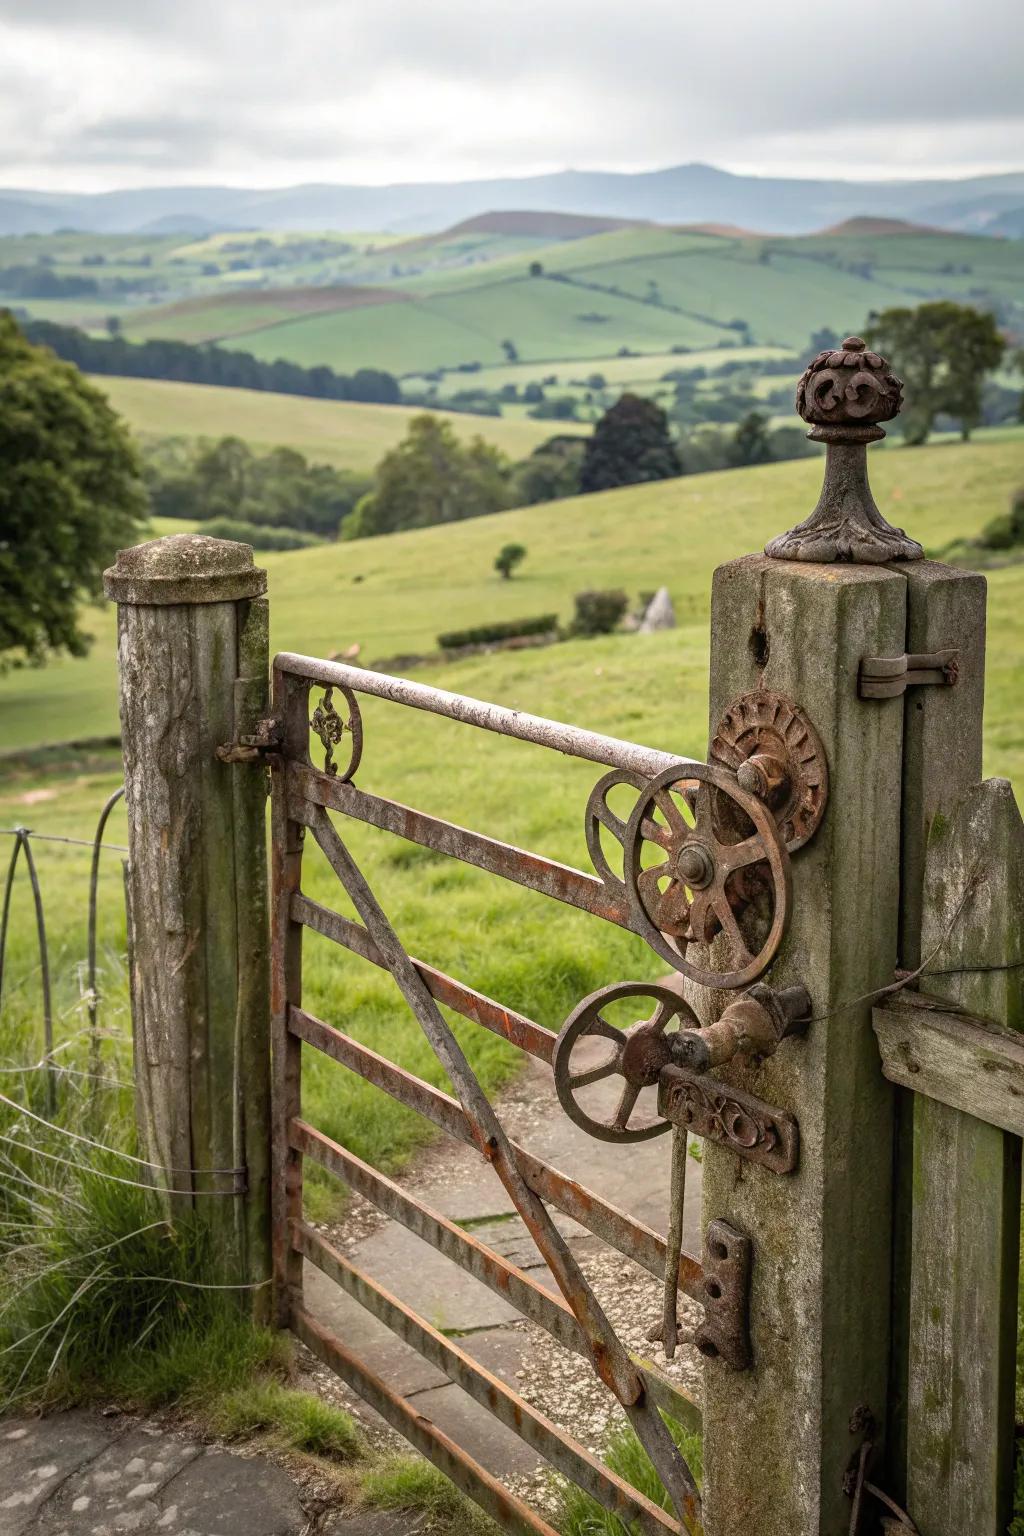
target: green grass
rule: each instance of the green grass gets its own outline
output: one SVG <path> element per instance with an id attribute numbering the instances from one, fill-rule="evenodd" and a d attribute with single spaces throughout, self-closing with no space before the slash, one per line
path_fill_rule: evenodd
<path id="1" fill-rule="evenodd" d="M 224 1393 L 216 1399 L 210 1412 L 210 1422 L 218 1434 L 232 1439 L 265 1431 L 280 1448 L 338 1460 L 352 1459 L 363 1449 L 363 1439 L 352 1417 L 343 1410 L 309 1393 L 291 1389 L 274 1379 L 264 1379 Z"/>
<path id="2" fill-rule="evenodd" d="M 648 1456 L 631 1426 L 624 1422 L 612 1430 L 604 1458 L 609 1468 L 665 1511 L 672 1512 L 673 1506 Z M 609 1512 L 595 1500 L 571 1483 L 558 1481 L 560 1509 L 556 1522 L 563 1536 L 635 1536 L 636 1524 L 627 1525 L 620 1517 Z M 702 1445 L 700 1436 L 666 1419 L 674 1440 L 682 1452 L 699 1487 L 702 1480 Z"/>
<path id="3" fill-rule="evenodd" d="M 497 1536 L 498 1527 L 465 1498 L 451 1481 L 429 1463 L 414 1456 L 394 1455 L 359 1479 L 360 1500 L 371 1508 L 389 1511 L 419 1511 L 426 1517 L 426 1530 L 452 1536 Z"/>
<path id="4" fill-rule="evenodd" d="M 362 472 L 373 471 L 383 454 L 404 436 L 410 420 L 419 411 L 406 407 L 329 401 L 263 392 L 162 381 L 104 376 L 92 380 L 136 432 L 151 436 L 219 437 L 225 435 L 241 435 L 257 450 L 285 444 L 297 449 L 313 461 Z M 524 457 L 564 424 L 477 416 L 439 412 L 463 441 L 479 435 L 515 459 Z"/>

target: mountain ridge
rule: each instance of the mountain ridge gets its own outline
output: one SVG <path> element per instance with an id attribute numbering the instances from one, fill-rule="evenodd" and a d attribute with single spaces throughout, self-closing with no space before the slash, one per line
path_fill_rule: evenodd
<path id="1" fill-rule="evenodd" d="M 254 228 L 273 230 L 358 229 L 388 231 L 409 236 L 439 230 L 502 208 L 676 225 L 702 223 L 771 230 L 778 234 L 808 234 L 858 217 L 902 219 L 956 231 L 1003 233 L 1024 209 L 1024 170 L 983 176 L 890 181 L 863 181 L 739 175 L 699 162 L 639 172 L 565 170 L 536 176 L 377 185 L 314 183 L 258 189 L 218 186 L 129 188 L 97 193 L 66 193 L 0 188 L 0 234 L 51 233 L 66 227 L 93 233 L 140 233 L 154 225 L 193 220 L 227 231 Z"/>

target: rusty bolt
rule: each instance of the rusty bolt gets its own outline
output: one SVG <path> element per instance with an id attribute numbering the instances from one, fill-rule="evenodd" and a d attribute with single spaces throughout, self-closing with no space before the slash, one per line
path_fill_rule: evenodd
<path id="1" fill-rule="evenodd" d="M 680 878 L 690 887 L 700 889 L 706 887 L 714 877 L 714 862 L 709 852 L 701 843 L 689 843 L 682 848 L 677 857 L 676 866 Z"/>
<path id="2" fill-rule="evenodd" d="M 778 802 L 788 790 L 789 782 L 785 763 L 770 753 L 755 753 L 738 766 L 736 777 L 739 787 L 770 804 Z"/>

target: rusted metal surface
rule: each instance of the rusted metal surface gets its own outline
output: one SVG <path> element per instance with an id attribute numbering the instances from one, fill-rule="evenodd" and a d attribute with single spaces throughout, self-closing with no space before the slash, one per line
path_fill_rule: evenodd
<path id="1" fill-rule="evenodd" d="M 644 1384 L 549 1212 L 522 1175 L 511 1144 L 458 1043 L 327 814 L 322 809 L 307 823 L 381 953 L 457 1092 L 475 1144 L 495 1170 L 588 1339 L 595 1371 L 619 1399 L 688 1531 L 700 1530 L 700 1496 L 686 1460 L 673 1442 L 656 1408 L 645 1402 Z"/>
<path id="2" fill-rule="evenodd" d="M 453 1098 L 302 1009 L 290 1009 L 289 1028 L 296 1038 L 323 1052 L 416 1111 L 454 1139 L 470 1145 L 476 1144 L 465 1113 Z M 661 1279 L 665 1271 L 666 1243 L 660 1235 L 516 1144 L 511 1142 L 516 1161 L 527 1183 L 538 1197 L 574 1219 L 614 1249 Z M 680 1288 L 693 1299 L 703 1300 L 703 1271 L 698 1259 L 683 1253 L 679 1269 Z"/>
<path id="3" fill-rule="evenodd" d="M 605 1467 L 603 1463 L 427 1321 L 346 1259 L 337 1249 L 304 1223 L 293 1228 L 293 1243 L 299 1252 L 383 1323 L 558 1470 L 631 1527 L 654 1536 L 678 1531 L 678 1523 Z"/>
<path id="4" fill-rule="evenodd" d="M 52 1059 L 54 1043 L 51 984 L 48 947 L 44 909 L 35 861 L 30 842 L 31 833 L 29 828 L 19 827 L 14 829 L 14 843 L 6 877 L 2 913 L 0 917 L 0 997 L 2 989 L 12 890 L 19 854 L 23 850 L 33 898 L 36 922 L 42 996 L 44 1037 L 44 1052 L 46 1061 L 45 1098 L 47 1113 L 52 1114 L 56 1107 L 56 1090 L 55 1071 Z"/>
<path id="5" fill-rule="evenodd" d="M 864 1434 L 865 1438 L 852 1459 L 844 1481 L 844 1491 L 852 1501 L 851 1515 L 848 1536 L 865 1536 L 868 1529 L 864 1522 L 869 1503 L 874 1500 L 887 1512 L 880 1517 L 881 1529 L 889 1536 L 906 1533 L 910 1536 L 921 1536 L 918 1526 L 907 1512 L 887 1493 L 869 1479 L 867 1475 L 876 1447 L 876 1424 L 870 1409 L 861 1404 L 850 1417 L 850 1434 Z"/>
<path id="6" fill-rule="evenodd" d="M 739 788 L 733 774 L 712 765 L 696 764 L 681 773 L 672 767 L 652 781 L 640 796 L 627 824 L 625 855 L 625 875 L 633 927 L 654 950 L 688 978 L 711 989 L 743 987 L 763 973 L 776 954 L 785 929 L 791 897 L 789 858 L 770 810 L 757 797 Z M 771 897 L 772 915 L 768 933 L 755 951 L 750 946 L 736 915 L 752 894 L 748 885 L 755 870 L 758 886 Z M 685 955 L 689 944 L 708 944 L 721 931 L 732 961 L 732 969 L 721 972 L 690 962 Z M 694 820 L 688 820 L 680 802 L 687 806 Z"/>
<path id="7" fill-rule="evenodd" d="M 297 1304 L 293 1311 L 291 1325 L 298 1338 L 443 1473 L 474 1500 L 504 1530 L 524 1536 L 559 1536 L 551 1526 L 512 1494 L 429 1419 L 391 1388 L 301 1306 Z"/>
<path id="8" fill-rule="evenodd" d="M 678 1321 L 678 1287 L 674 1273 L 682 1250 L 685 1192 L 688 1156 L 688 1131 L 673 1126 L 670 1192 L 670 1227 L 668 1237 L 668 1259 L 666 1264 L 661 1329 L 648 1337 L 660 1340 L 666 1359 L 673 1360 L 680 1338 L 680 1329 Z"/>
<path id="9" fill-rule="evenodd" d="M 928 653 L 905 654 L 897 657 L 865 657 L 860 660 L 858 687 L 860 697 L 866 699 L 882 699 L 902 696 L 908 686 L 955 686 L 960 675 L 959 649 L 954 648 Z"/>
<path id="10" fill-rule="evenodd" d="M 633 927 L 625 901 L 596 878 L 571 867 L 356 788 L 310 768 L 292 763 L 288 768 L 290 814 L 308 824 L 318 806 L 332 809 L 463 862 L 624 927 Z"/>
<path id="11" fill-rule="evenodd" d="M 544 1329 L 562 1345 L 585 1357 L 590 1354 L 580 1326 L 565 1302 L 464 1229 L 432 1209 L 320 1131 L 300 1120 L 292 1122 L 289 1133 L 293 1148 L 337 1176 L 376 1207 L 421 1238 Z M 669 1380 L 650 1362 L 633 1357 L 652 1399 L 665 1411 L 690 1428 L 700 1429 L 699 1405 L 676 1383 Z"/>
<path id="12" fill-rule="evenodd" d="M 348 707 L 348 717 L 344 718 L 338 714 L 333 701 L 333 686 L 328 684 L 310 719 L 310 728 L 319 738 L 325 750 L 324 771 L 331 776 L 337 776 L 342 782 L 351 779 L 357 770 L 362 757 L 363 739 L 362 719 L 357 700 L 351 690 L 343 685 L 338 685 Z M 343 743 L 346 733 L 349 738 L 349 757 L 341 774 L 334 758 L 334 749 Z"/>
<path id="13" fill-rule="evenodd" d="M 355 693 L 374 696 L 503 735 L 553 749 L 561 753 L 651 777 L 673 765 L 686 765 L 691 759 L 650 748 L 416 682 L 347 665 L 285 652 L 274 657 L 275 672 L 292 675 L 326 686 L 344 687 Z"/>
<path id="14" fill-rule="evenodd" d="M 624 854 L 628 818 L 620 817 L 608 804 L 608 794 L 624 785 L 638 793 L 647 787 L 649 780 L 640 774 L 620 769 L 614 769 L 599 780 L 589 795 L 585 813 L 585 838 L 592 862 L 601 879 L 608 888 L 619 893 L 625 900 L 626 886 L 623 877 L 609 864 L 601 838 L 601 826 L 610 832 Z"/>
<path id="15" fill-rule="evenodd" d="M 678 1021 L 682 1027 L 700 1028 L 697 1016 L 683 999 L 667 988 L 654 983 L 628 982 L 607 986 L 589 995 L 570 1013 L 558 1037 L 553 1062 L 555 1087 L 562 1107 L 571 1120 L 597 1139 L 629 1143 L 648 1140 L 670 1129 L 665 1118 L 632 1120 L 640 1092 L 657 1084 L 662 1069 L 673 1060 L 670 1025 Z M 577 1099 L 577 1091 L 614 1074 L 624 1079 L 622 1094 L 610 1119 L 597 1119 Z M 646 999 L 653 1007 L 648 1017 L 623 1030 L 605 1018 L 601 1010 L 626 998 Z M 597 1038 L 608 1042 L 609 1049 L 600 1063 L 576 1070 L 572 1060 L 575 1048 L 584 1038 Z"/>
<path id="16" fill-rule="evenodd" d="M 780 991 L 760 983 L 728 1005 L 718 1020 L 702 1029 L 681 1031 L 672 1040 L 672 1055 L 675 1063 L 693 1072 L 702 1073 L 731 1061 L 738 1054 L 764 1057 L 774 1055 L 783 1039 L 805 1032 L 810 1016 L 810 996 L 800 984 Z"/>
<path id="17" fill-rule="evenodd" d="M 799 1128 L 794 1117 L 710 1076 L 691 1072 L 680 1066 L 670 1065 L 663 1070 L 659 1082 L 659 1112 L 670 1122 L 682 1127 L 778 1174 L 788 1174 L 796 1169 L 799 1152 Z"/>
<path id="18" fill-rule="evenodd" d="M 828 766 L 822 742 L 806 714 L 788 696 L 763 689 L 742 694 L 728 705 L 712 734 L 708 760 L 736 773 L 739 786 L 763 800 L 771 810 L 790 854 L 807 844 L 820 824 L 828 800 Z"/>
<path id="19" fill-rule="evenodd" d="M 879 423 L 895 418 L 902 404 L 902 385 L 882 356 L 870 350 L 859 337 L 848 337 L 839 349 L 826 349 L 812 361 L 797 384 L 796 410 L 812 427 L 807 437 L 827 444 L 824 486 L 817 507 L 802 524 L 769 542 L 764 552 L 772 558 L 831 563 L 839 560 L 869 565 L 923 558 L 922 546 L 886 521 L 875 503 L 868 484 L 866 446 L 886 436 Z"/>
<path id="20" fill-rule="evenodd" d="M 556 1039 L 555 1033 L 525 1016 L 500 1004 L 420 960 L 410 957 L 431 995 L 439 1002 L 543 1061 L 551 1062 Z M 291 910 L 294 920 L 327 937 L 379 967 L 387 969 L 387 962 L 362 926 L 304 896 L 298 895 L 292 899 Z"/>
<path id="21" fill-rule="evenodd" d="M 705 1277 L 705 1316 L 694 1335 L 695 1346 L 709 1360 L 718 1361 L 734 1370 L 746 1370 L 751 1363 L 748 1304 L 752 1250 L 750 1239 L 723 1220 L 715 1219 L 708 1223 L 705 1235 L 704 1257 Z"/>

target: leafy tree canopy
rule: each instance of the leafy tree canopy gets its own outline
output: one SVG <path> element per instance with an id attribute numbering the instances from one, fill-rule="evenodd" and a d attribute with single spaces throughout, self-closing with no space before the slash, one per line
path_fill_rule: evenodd
<path id="1" fill-rule="evenodd" d="M 982 388 L 987 374 L 1001 363 L 1006 344 L 992 315 L 947 300 L 922 304 L 915 309 L 894 308 L 870 315 L 866 335 L 870 346 L 884 353 L 904 382 L 906 402 L 902 414 L 904 439 L 910 444 L 924 444 L 932 430 L 937 416 L 944 413 L 958 422 L 965 441 L 982 418 Z"/>
<path id="2" fill-rule="evenodd" d="M 375 490 L 362 498 L 343 526 L 342 537 L 350 538 L 389 533 L 402 529 L 455 521 L 499 511 L 510 505 L 507 458 L 477 436 L 467 445 L 462 445 L 449 424 L 426 412 L 411 419 L 406 437 L 379 461 Z"/>
<path id="3" fill-rule="evenodd" d="M 137 542 L 146 520 L 146 499 L 133 446 L 127 432 L 103 395 L 71 366 L 26 341 L 10 314 L 0 311 L 0 658 L 20 655 L 39 662 L 51 651 L 83 655 L 89 639 L 79 624 L 79 602 L 101 595 L 103 569 L 112 562 L 119 548 Z"/>
<path id="4" fill-rule="evenodd" d="M 666 413 L 653 401 L 627 393 L 601 417 L 587 443 L 580 478 L 580 491 L 586 493 L 614 487 L 664 479 L 680 475 L 683 469 L 675 444 L 670 434 Z"/>

